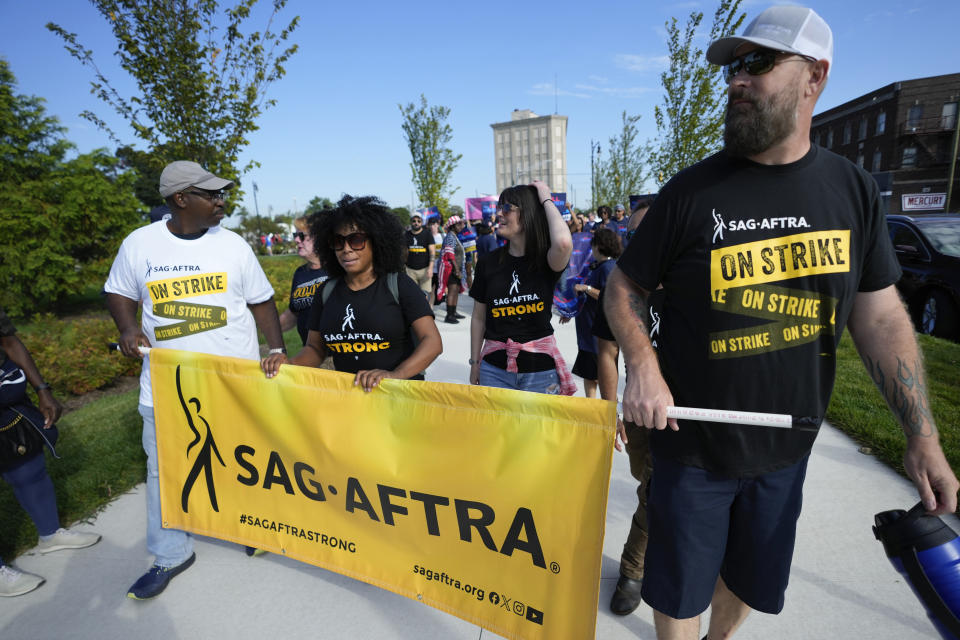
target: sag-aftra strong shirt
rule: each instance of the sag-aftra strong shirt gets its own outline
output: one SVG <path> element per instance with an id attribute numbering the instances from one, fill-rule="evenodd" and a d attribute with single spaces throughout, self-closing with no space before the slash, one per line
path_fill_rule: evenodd
<path id="1" fill-rule="evenodd" d="M 370 286 L 358 291 L 351 291 L 343 279 L 337 279 L 332 292 L 324 304 L 321 289 L 316 293 L 310 313 L 310 330 L 318 331 L 326 348 L 332 354 L 335 370 L 352 373 L 363 370 L 380 369 L 392 371 L 412 353 L 414 348 L 410 330 L 412 323 L 424 316 L 434 317 L 421 289 L 403 272 L 398 277 L 398 302 L 391 293 L 384 277 L 378 277 Z M 330 280 L 322 286 L 331 286 Z"/>

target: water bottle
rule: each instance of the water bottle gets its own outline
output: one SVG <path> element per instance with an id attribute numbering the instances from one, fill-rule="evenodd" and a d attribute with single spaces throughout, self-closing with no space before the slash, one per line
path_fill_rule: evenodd
<path id="1" fill-rule="evenodd" d="M 915 594 L 924 606 L 933 625 L 944 640 L 960 640 L 960 542 L 960 538 L 940 517 L 927 515 L 921 502 L 908 511 L 900 509 L 882 512 L 875 515 L 874 535 L 883 544 L 886 554 L 897 571 L 905 576 Z"/>

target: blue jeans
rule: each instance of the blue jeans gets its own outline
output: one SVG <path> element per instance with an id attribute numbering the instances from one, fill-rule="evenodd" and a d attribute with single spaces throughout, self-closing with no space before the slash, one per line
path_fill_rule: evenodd
<path id="1" fill-rule="evenodd" d="M 10 484 L 16 498 L 34 523 L 40 536 L 52 535 L 59 529 L 59 523 L 54 486 L 46 468 L 44 451 L 42 449 L 38 454 L 2 474 L 3 479 Z"/>
<path id="2" fill-rule="evenodd" d="M 485 386 L 557 395 L 560 391 L 560 387 L 558 375 L 555 369 L 528 373 L 512 373 L 491 364 L 486 361 L 481 361 L 478 376 L 480 385 Z"/>
<path id="3" fill-rule="evenodd" d="M 188 559 L 193 551 L 193 542 L 189 534 L 180 530 L 163 528 L 162 524 L 155 421 L 153 407 L 140 404 L 138 409 L 143 420 L 142 444 L 147 457 L 147 548 L 155 557 L 155 564 L 164 567 L 175 567 Z"/>

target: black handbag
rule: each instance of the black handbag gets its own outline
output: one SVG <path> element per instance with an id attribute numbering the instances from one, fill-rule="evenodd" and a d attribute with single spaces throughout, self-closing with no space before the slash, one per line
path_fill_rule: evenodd
<path id="1" fill-rule="evenodd" d="M 55 456 L 54 446 L 58 435 L 57 429 L 53 426 L 48 429 L 43 429 L 44 418 L 41 412 L 30 402 L 25 393 L 26 387 L 26 376 L 20 367 L 8 359 L 0 365 L 0 471 L 6 471 L 42 452 L 43 446 L 48 445 Z"/>

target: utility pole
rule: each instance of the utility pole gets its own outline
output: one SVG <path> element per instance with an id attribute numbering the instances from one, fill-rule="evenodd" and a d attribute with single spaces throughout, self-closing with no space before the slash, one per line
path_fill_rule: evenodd
<path id="1" fill-rule="evenodd" d="M 949 213 L 953 189 L 953 185 L 958 152 L 958 143 L 960 143 L 960 112 L 960 108 L 956 108 L 954 114 L 955 127 L 950 162 L 950 166 L 948 174 L 946 198 L 944 209 L 944 213 Z"/>

